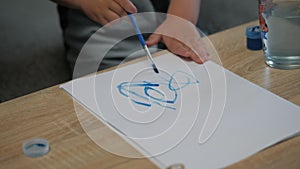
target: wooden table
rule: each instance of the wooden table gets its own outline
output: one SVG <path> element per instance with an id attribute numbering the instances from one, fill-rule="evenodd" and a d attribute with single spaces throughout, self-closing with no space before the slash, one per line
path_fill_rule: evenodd
<path id="1" fill-rule="evenodd" d="M 0 168 L 6 169 L 15 168 L 60 168 L 58 169 L 66 168 L 79 169 L 94 168 L 117 169 L 148 169 L 157 167 L 147 159 L 134 159 L 118 156 L 110 153 L 97 146 L 87 135 L 81 127 L 75 112 L 72 98 L 65 92 L 57 86 L 52 87 L 0 104 L 1 133 L 0 152 Z M 271 68 L 265 65 L 262 51 L 251 51 L 246 49 L 245 28 L 249 25 L 257 25 L 258 21 L 255 21 L 214 34 L 209 37 L 220 55 L 223 66 L 231 71 L 288 100 L 300 106 L 300 69 L 296 70 L 280 70 Z M 279 168 L 300 168 L 300 136 L 273 146 L 258 153 L 244 160 L 230 166 L 227 168 Z M 21 147 L 23 142 L 29 138 L 41 137 L 48 140 L 52 150 L 45 156 L 38 158 L 31 158 L 24 156 Z M 125 150 L 131 151 L 131 147 L 124 143 L 120 144 L 118 139 L 108 130 L 108 137 L 104 137 L 102 142 L 109 142 Z"/>

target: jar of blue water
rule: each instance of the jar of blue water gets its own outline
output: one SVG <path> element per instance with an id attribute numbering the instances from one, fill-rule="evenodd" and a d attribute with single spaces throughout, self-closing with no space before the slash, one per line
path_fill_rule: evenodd
<path id="1" fill-rule="evenodd" d="M 259 16 L 261 33 L 264 47 L 263 48 L 265 59 L 266 64 L 273 68 L 286 69 L 293 69 L 300 68 L 300 0 L 259 0 Z"/>

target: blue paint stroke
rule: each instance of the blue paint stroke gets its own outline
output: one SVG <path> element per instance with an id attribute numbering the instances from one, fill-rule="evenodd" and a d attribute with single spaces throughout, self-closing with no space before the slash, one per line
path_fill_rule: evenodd
<path id="1" fill-rule="evenodd" d="M 140 81 L 132 82 L 124 82 L 120 83 L 117 87 L 120 94 L 130 99 L 134 103 L 141 106 L 150 107 L 154 104 L 166 108 L 173 110 L 177 109 L 173 106 L 176 102 L 178 98 L 178 91 L 179 91 L 191 85 L 195 85 L 201 83 L 191 75 L 185 72 L 181 71 L 177 71 L 167 79 L 163 79 L 159 82 Z M 162 87 L 166 87 L 168 91 L 162 91 Z M 142 90 L 143 92 L 138 93 L 137 90 Z M 166 96 L 165 93 L 170 93 L 170 95 Z M 181 82 L 177 82 L 180 78 Z"/>

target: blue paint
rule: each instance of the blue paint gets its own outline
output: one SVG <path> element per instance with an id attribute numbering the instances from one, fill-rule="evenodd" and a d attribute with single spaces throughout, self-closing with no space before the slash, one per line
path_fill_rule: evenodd
<path id="1" fill-rule="evenodd" d="M 37 143 L 36 144 L 32 144 L 27 147 L 26 148 L 26 149 L 30 149 L 34 147 L 46 147 L 46 145 L 45 144 Z"/>
<path id="2" fill-rule="evenodd" d="M 166 108 L 173 110 L 177 109 L 173 106 L 176 102 L 178 98 L 178 91 L 179 91 L 191 85 L 198 85 L 200 82 L 191 75 L 185 72 L 181 71 L 174 72 L 174 74 L 167 78 L 163 79 L 159 82 L 138 81 L 134 82 L 124 82 L 120 83 L 117 87 L 120 94 L 130 99 L 134 103 L 141 106 L 150 107 L 154 104 Z M 169 91 L 162 91 L 160 87 L 166 87 Z M 171 93 L 169 100 L 165 94 L 165 93 Z M 143 93 L 135 92 L 142 89 Z M 175 81 L 181 79 L 180 83 Z"/>

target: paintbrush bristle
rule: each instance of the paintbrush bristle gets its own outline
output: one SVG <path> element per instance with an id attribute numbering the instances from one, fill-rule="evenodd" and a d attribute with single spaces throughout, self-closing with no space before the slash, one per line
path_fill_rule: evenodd
<path id="1" fill-rule="evenodd" d="M 156 66 L 155 65 L 154 63 L 152 66 L 155 73 L 159 74 L 159 72 Z"/>

